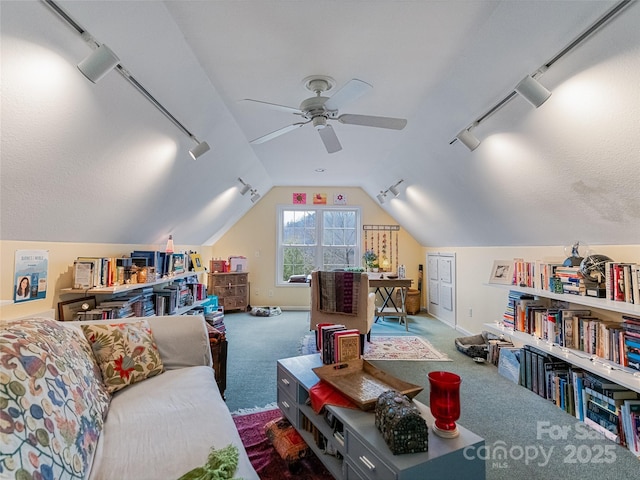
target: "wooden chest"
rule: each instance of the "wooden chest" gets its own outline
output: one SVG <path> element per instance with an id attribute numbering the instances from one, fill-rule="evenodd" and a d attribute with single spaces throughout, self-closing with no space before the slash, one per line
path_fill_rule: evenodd
<path id="1" fill-rule="evenodd" d="M 209 273 L 208 278 L 208 295 L 217 295 L 219 304 L 223 306 L 225 311 L 234 310 L 241 310 L 246 311 L 249 304 L 249 289 L 248 272 L 243 273 Z"/>
<path id="2" fill-rule="evenodd" d="M 375 425 L 381 433 L 385 441 L 394 455 L 410 453 L 424 452 L 428 450 L 428 430 L 425 420 L 421 417 L 418 409 L 407 396 L 395 390 L 389 390 L 379 395 L 375 408 Z"/>

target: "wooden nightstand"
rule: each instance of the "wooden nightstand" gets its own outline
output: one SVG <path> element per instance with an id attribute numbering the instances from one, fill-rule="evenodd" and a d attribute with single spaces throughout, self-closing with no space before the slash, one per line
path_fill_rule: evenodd
<path id="1" fill-rule="evenodd" d="M 225 334 L 221 332 L 214 327 L 207 323 L 208 334 L 213 363 L 213 368 L 215 372 L 216 381 L 223 399 L 226 388 L 227 364 L 227 351 L 228 343 Z"/>

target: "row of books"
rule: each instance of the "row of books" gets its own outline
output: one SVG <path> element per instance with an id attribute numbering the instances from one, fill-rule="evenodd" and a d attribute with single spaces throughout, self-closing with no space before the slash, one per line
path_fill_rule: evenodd
<path id="1" fill-rule="evenodd" d="M 200 257 L 196 254 L 174 253 L 167 253 L 159 251 L 142 251 L 136 250 L 131 252 L 131 256 L 115 257 L 79 257 L 74 261 L 73 276 L 73 288 L 78 289 L 101 288 L 136 283 L 155 282 L 170 274 L 182 273 L 199 269 L 191 263 L 193 258 Z"/>
<path id="2" fill-rule="evenodd" d="M 635 304 L 640 304 L 640 265 L 632 262 L 606 262 L 603 268 L 604 276 L 601 281 L 595 283 L 584 279 L 580 266 L 566 266 L 560 262 L 526 261 L 521 258 L 514 258 L 513 263 L 513 274 L 510 284 L 558 293 L 562 293 L 591 296 Z M 600 288 L 602 284 L 605 288 Z"/>
<path id="3" fill-rule="evenodd" d="M 562 347 L 582 351 L 619 364 L 640 370 L 640 319 L 625 314 L 622 322 L 608 321 L 593 316 L 590 310 L 549 305 L 548 299 L 538 299 L 533 296 L 512 290 L 509 294 L 508 304 L 502 321 L 506 327 L 532 335 Z"/>
<path id="4" fill-rule="evenodd" d="M 90 310 L 78 312 L 75 320 L 82 320 L 119 319 L 130 317 L 140 317 L 158 315 L 170 315 L 176 313 L 177 309 L 189 305 L 206 298 L 206 286 L 202 284 L 191 284 L 184 281 L 177 281 L 165 286 L 149 286 L 125 293 L 100 302 L 96 307 Z"/>
<path id="5" fill-rule="evenodd" d="M 324 364 L 328 364 L 339 363 L 360 358 L 360 335 L 358 329 L 347 329 L 344 325 L 338 324 L 321 323 L 317 325 L 316 336 L 316 346 L 319 351 Z"/>
<path id="6" fill-rule="evenodd" d="M 600 433 L 607 438 L 629 448 L 636 456 L 640 456 L 640 395 L 636 392 L 628 389 L 592 373 L 571 365 L 532 346 L 525 346 L 521 351 L 520 384 L 553 403 Z"/>

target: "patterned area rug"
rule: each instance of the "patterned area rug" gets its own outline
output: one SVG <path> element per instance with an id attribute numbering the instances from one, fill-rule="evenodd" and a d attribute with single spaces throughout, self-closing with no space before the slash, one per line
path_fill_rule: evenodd
<path id="1" fill-rule="evenodd" d="M 333 480 L 333 476 L 329 473 L 315 455 L 300 460 L 294 471 L 290 471 L 285 463 L 278 454 L 266 436 L 264 426 L 269 421 L 282 416 L 278 408 L 245 415 L 237 415 L 233 417 L 250 460 L 261 480 L 281 480 L 286 479 L 309 480 Z"/>
<path id="2" fill-rule="evenodd" d="M 367 360 L 394 360 L 417 361 L 453 361 L 444 354 L 440 352 L 429 342 L 421 337 L 413 336 L 371 336 L 371 342 L 365 342 L 365 350 L 363 358 Z M 315 334 L 309 334 L 304 337 L 301 342 L 300 351 L 301 355 L 316 353 Z"/>
<path id="3" fill-rule="evenodd" d="M 453 361 L 444 354 L 435 349 L 431 343 L 421 337 L 413 336 L 371 336 L 371 342 L 365 342 L 365 349 L 363 358 L 367 360 L 397 360 L 420 361 Z"/>

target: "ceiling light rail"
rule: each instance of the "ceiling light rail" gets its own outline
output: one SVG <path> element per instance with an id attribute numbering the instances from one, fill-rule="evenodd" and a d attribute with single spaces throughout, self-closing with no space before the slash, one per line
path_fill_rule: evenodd
<path id="1" fill-rule="evenodd" d="M 473 134 L 472 129 L 502 108 L 506 104 L 519 94 L 536 108 L 542 105 L 552 93 L 538 82 L 538 78 L 544 74 L 550 66 L 554 64 L 568 53 L 587 39 L 616 15 L 635 0 L 622 0 L 613 7 L 550 60 L 532 74 L 525 76 L 521 82 L 506 96 L 486 112 L 477 118 L 469 125 L 458 133 L 449 143 L 450 145 L 459 141 L 471 151 L 475 150 L 482 142 Z M 384 204 L 384 196 L 381 202 L 378 195 L 379 202 Z"/>
<path id="2" fill-rule="evenodd" d="M 386 200 L 387 194 L 390 193 L 394 196 L 392 197 L 398 197 L 400 193 L 398 187 L 404 180 L 402 179 L 397 182 L 385 190 L 381 190 L 379 194 L 375 196 L 378 200 L 380 204 L 384 204 Z"/>
<path id="3" fill-rule="evenodd" d="M 78 32 L 85 41 L 96 50 L 77 65 L 79 69 L 91 82 L 96 83 L 110 71 L 114 69 L 133 86 L 168 119 L 180 130 L 196 143 L 196 146 L 189 150 L 190 157 L 195 160 L 211 149 L 206 141 L 199 141 L 195 135 L 190 131 L 154 97 L 120 62 L 119 58 L 109 48 L 106 44 L 101 44 L 87 31 L 70 16 L 65 10 L 52 0 L 41 0 L 47 5 L 74 29 Z"/>

